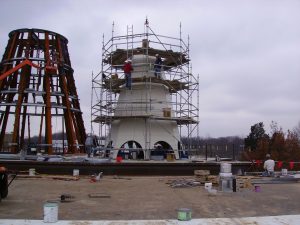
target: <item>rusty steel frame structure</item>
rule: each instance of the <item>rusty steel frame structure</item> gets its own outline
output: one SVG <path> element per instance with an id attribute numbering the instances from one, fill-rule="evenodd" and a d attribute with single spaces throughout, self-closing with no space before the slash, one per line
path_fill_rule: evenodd
<path id="1" fill-rule="evenodd" d="M 51 154 L 55 153 L 53 146 L 53 133 L 58 130 L 66 133 L 67 144 L 66 145 L 68 153 L 84 152 L 84 144 L 86 137 L 85 129 L 74 79 L 67 45 L 68 41 L 65 37 L 55 32 L 39 29 L 18 29 L 9 33 L 9 39 L 0 66 L 0 151 L 7 152 L 16 153 L 30 145 L 30 140 L 33 128 L 38 136 L 38 143 L 35 143 L 37 151 Z M 10 139 L 7 146 L 4 146 L 5 137 L 10 133 Z M 54 124 L 54 122 L 57 118 L 61 121 L 60 125 Z"/>

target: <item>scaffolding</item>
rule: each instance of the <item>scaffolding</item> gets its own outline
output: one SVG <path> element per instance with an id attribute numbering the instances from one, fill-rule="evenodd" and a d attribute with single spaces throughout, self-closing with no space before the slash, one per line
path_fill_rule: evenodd
<path id="1" fill-rule="evenodd" d="M 107 140 L 102 146 L 111 147 L 109 142 L 110 138 L 111 123 L 115 120 L 131 117 L 147 119 L 176 121 L 178 127 L 180 138 L 187 137 L 188 141 L 187 145 L 181 147 L 182 151 L 190 150 L 192 146 L 190 142 L 191 138 L 199 135 L 198 125 L 199 117 L 199 77 L 195 77 L 192 73 L 190 61 L 190 50 L 189 37 L 187 44 L 182 40 L 181 23 L 180 28 L 179 38 L 172 37 L 156 34 L 149 25 L 148 20 L 146 20 L 143 33 L 134 34 L 133 30 L 133 26 L 127 27 L 127 34 L 122 36 L 114 36 L 114 23 L 112 29 L 112 37 L 105 43 L 103 34 L 102 49 L 102 62 L 100 74 L 92 75 L 91 133 L 97 134 L 103 139 Z M 126 102 L 120 101 L 119 94 L 125 83 L 125 78 L 123 70 L 124 60 L 140 54 L 145 55 L 147 59 L 158 54 L 163 58 L 163 67 L 164 79 L 148 76 L 149 73 L 154 73 L 154 64 L 147 60 L 146 65 L 133 64 L 144 76 L 136 78 L 132 78 L 132 83 L 143 82 L 147 88 L 146 89 L 149 96 L 149 101 L 145 102 L 130 102 L 131 107 L 127 107 Z M 170 102 L 174 115 L 158 116 L 151 112 L 152 108 L 151 105 L 156 103 L 151 98 L 153 84 L 162 84 L 168 89 L 170 97 Z M 124 104 L 122 108 L 124 112 L 115 114 L 117 105 Z M 148 113 L 140 115 L 137 112 L 142 108 Z M 151 134 L 146 129 L 145 133 L 151 138 Z M 148 68 L 142 71 L 139 68 Z M 150 146 L 145 147 L 150 149 Z"/>

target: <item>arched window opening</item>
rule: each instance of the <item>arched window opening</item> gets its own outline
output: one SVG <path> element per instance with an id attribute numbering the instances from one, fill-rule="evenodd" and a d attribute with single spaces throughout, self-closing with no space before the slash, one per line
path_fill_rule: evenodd
<path id="1" fill-rule="evenodd" d="M 173 149 L 172 148 L 167 142 L 163 141 L 159 141 L 154 144 L 154 148 L 155 149 L 151 150 L 151 159 L 157 160 L 161 160 L 166 159 L 168 153 L 174 153 Z"/>
<path id="2" fill-rule="evenodd" d="M 132 160 L 139 159 L 144 159 L 144 153 L 142 149 L 142 146 L 137 142 L 133 140 L 132 140 L 125 142 L 121 147 L 121 148 L 118 152 L 118 156 L 122 157 L 124 159 L 134 159 Z"/>

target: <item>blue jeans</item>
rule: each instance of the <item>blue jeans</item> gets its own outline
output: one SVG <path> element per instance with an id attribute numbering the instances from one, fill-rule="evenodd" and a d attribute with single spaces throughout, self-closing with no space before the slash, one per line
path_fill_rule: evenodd
<path id="1" fill-rule="evenodd" d="M 157 77 L 161 77 L 160 72 L 161 74 L 161 68 L 155 67 L 155 70 L 154 75 Z"/>
<path id="2" fill-rule="evenodd" d="M 85 145 L 86 152 L 88 156 L 89 157 L 90 157 L 93 150 L 92 146 L 88 145 L 86 147 Z"/>
<path id="3" fill-rule="evenodd" d="M 125 84 L 126 88 L 131 89 L 132 80 L 131 75 L 131 73 L 125 73 Z"/>
<path id="4" fill-rule="evenodd" d="M 269 171 L 265 170 L 262 174 L 262 176 L 267 177 L 274 177 L 275 173 L 274 175 L 274 171 Z"/>

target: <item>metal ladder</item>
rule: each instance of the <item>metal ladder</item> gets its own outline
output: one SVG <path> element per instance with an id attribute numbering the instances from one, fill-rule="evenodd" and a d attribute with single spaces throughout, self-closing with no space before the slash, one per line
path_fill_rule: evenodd
<path id="1" fill-rule="evenodd" d="M 127 49 L 127 59 L 133 56 L 133 46 L 134 48 L 133 43 L 133 25 L 129 26 L 127 26 L 127 33 L 126 37 Z"/>

